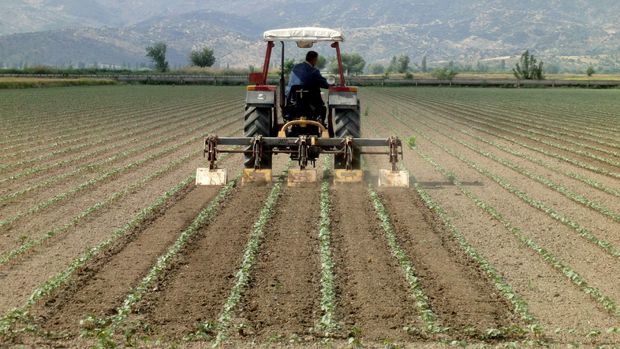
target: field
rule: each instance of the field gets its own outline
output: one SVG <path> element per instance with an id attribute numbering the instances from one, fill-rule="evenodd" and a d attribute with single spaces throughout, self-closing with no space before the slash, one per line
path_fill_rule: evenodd
<path id="1" fill-rule="evenodd" d="M 375 186 L 378 168 L 388 168 L 387 158 L 365 157 L 367 184 L 336 187 L 331 183 L 329 159 L 318 164 L 323 179 L 315 188 L 289 188 L 282 182 L 290 163 L 281 155 L 274 163 L 275 183 L 267 187 L 236 185 L 242 162 L 238 155 L 224 156 L 219 164 L 235 179 L 226 187 L 195 187 L 193 173 L 204 164 L 201 141 L 207 133 L 229 136 L 241 134 L 245 90 L 237 87 L 129 86 L 101 86 L 0 91 L 0 237 L 0 346 L 201 347 L 213 344 L 232 346 L 382 347 L 506 346 L 620 345 L 620 91 L 616 90 L 412 88 L 361 89 L 364 136 L 417 139 L 406 147 L 402 166 L 411 172 L 411 189 L 380 189 Z"/>

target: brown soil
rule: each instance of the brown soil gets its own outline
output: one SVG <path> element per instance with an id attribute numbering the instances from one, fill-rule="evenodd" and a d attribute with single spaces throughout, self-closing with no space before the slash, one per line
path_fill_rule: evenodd
<path id="1" fill-rule="evenodd" d="M 375 212 L 369 201 L 367 191 L 364 185 L 354 185 L 333 188 L 332 233 L 337 293 L 337 318 L 341 320 L 343 327 L 343 335 L 347 335 L 349 331 L 360 330 L 362 339 L 379 341 L 384 339 L 404 341 L 413 339 L 403 328 L 407 326 L 418 328 L 421 324 L 414 307 L 415 301 L 412 296 L 408 285 L 394 257 L 390 255 L 389 248 L 377 221 Z"/>
<path id="2" fill-rule="evenodd" d="M 218 188 L 212 187 L 194 187 L 191 191 L 142 230 L 134 233 L 121 240 L 101 258 L 94 261 L 80 271 L 70 286 L 48 301 L 36 313 L 40 313 L 41 325 L 44 330 L 75 335 L 79 333 L 79 321 L 89 315 L 99 318 L 113 314 L 128 292 L 140 281 L 157 259 L 178 236 L 181 232 L 209 202 L 217 194 Z"/>
<path id="3" fill-rule="evenodd" d="M 170 173 L 155 180 L 150 184 L 126 197 L 122 200 L 84 221 L 79 225 L 68 230 L 64 233 L 49 240 L 41 246 L 34 249 L 10 263 L 0 267 L 1 276 L 0 289 L 0 310 L 4 311 L 23 304 L 31 294 L 32 290 L 52 276 L 66 268 L 69 263 L 87 248 L 94 246 L 110 236 L 111 232 L 120 227 L 135 216 L 140 210 L 152 202 L 164 192 L 172 187 L 185 178 L 197 168 L 204 165 L 204 158 L 197 156 Z M 221 164 L 228 167 L 231 175 L 235 174 L 240 162 L 239 156 L 234 156 L 227 159 Z M 122 185 L 120 181 L 115 181 L 117 186 Z M 69 210 L 73 207 L 66 205 Z"/>
<path id="4" fill-rule="evenodd" d="M 278 204 L 275 215 L 268 224 L 248 289 L 240 304 L 239 322 L 245 325 L 244 330 L 239 332 L 240 336 L 260 339 L 289 338 L 292 334 L 302 338 L 313 334 L 313 328 L 321 317 L 320 304 L 320 266 L 318 241 L 319 201 L 320 193 L 318 187 L 312 188 L 286 188 Z"/>
<path id="5" fill-rule="evenodd" d="M 162 336 L 174 339 L 178 339 L 197 330 L 196 326 L 202 323 L 216 320 L 235 282 L 235 274 L 240 264 L 244 249 L 250 233 L 260 211 L 260 207 L 271 188 L 246 186 L 239 189 L 231 199 L 222 205 L 216 218 L 200 232 L 199 236 L 188 244 L 188 248 L 178 257 L 173 266 L 166 274 L 164 278 L 141 303 L 136 311 L 136 320 L 148 324 L 147 335 Z"/>
<path id="6" fill-rule="evenodd" d="M 396 231 L 400 245 L 411 259 L 422 287 L 429 298 L 432 311 L 436 313 L 441 324 L 458 333 L 474 328 L 477 334 L 484 333 L 486 329 L 507 327 L 518 323 L 509 304 L 499 294 L 489 279 L 478 268 L 477 264 L 468 257 L 458 244 L 445 229 L 442 222 L 428 209 L 414 191 L 390 188 L 383 190 L 381 195 Z"/>
<path id="7" fill-rule="evenodd" d="M 582 341 L 593 343 L 619 340 L 612 335 L 585 339 L 584 335 L 595 328 L 604 332 L 606 328 L 617 326 L 618 321 L 583 292 L 576 287 L 563 275 L 553 268 L 532 250 L 526 248 L 500 224 L 488 216 L 424 160 L 412 151 L 405 151 L 405 163 L 418 182 L 449 214 L 455 224 L 473 246 L 498 269 L 506 280 L 529 305 L 531 312 L 545 329 L 545 336 L 559 342 Z M 462 164 L 422 138 L 417 145 L 419 149 L 430 156 L 443 167 L 453 171 L 462 182 L 484 200 L 497 208 L 514 224 L 522 228 L 525 233 L 538 233 L 535 241 L 540 243 L 539 237 L 544 237 L 546 241 L 556 240 L 559 245 L 576 244 L 593 253 L 593 247 L 582 240 L 568 239 L 552 232 L 557 229 L 564 230 L 563 226 L 544 217 L 537 211 L 506 192 L 491 180 Z M 412 123 L 410 128 L 403 129 L 400 136 L 408 136 L 412 129 L 426 134 L 460 152 L 462 147 L 454 146 L 452 142 L 431 135 L 417 123 Z M 415 115 L 431 120 L 434 116 L 412 104 Z M 376 132 L 393 133 L 375 122 Z M 583 262 L 570 257 L 565 260 L 570 266 Z M 392 125 L 399 127 L 403 125 L 397 121 L 391 120 Z M 602 284 L 610 286 L 615 284 L 608 280 Z M 592 258 L 585 258 L 585 263 L 593 263 Z M 390 101 L 377 101 L 379 106 Z M 569 333 L 567 329 L 576 329 L 575 333 Z M 551 251 L 561 254 L 563 249 Z"/>

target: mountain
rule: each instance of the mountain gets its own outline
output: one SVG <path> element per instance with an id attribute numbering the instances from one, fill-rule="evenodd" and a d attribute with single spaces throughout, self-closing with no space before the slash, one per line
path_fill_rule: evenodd
<path id="1" fill-rule="evenodd" d="M 345 50 L 361 53 L 368 62 L 387 63 L 393 55 L 408 54 L 416 61 L 425 55 L 435 63 L 453 61 L 471 63 L 515 56 L 527 48 L 549 61 L 579 66 L 588 63 L 617 65 L 620 57 L 620 2 L 613 0 L 550 0 L 544 1 L 522 0 L 410 0 L 276 0 L 254 3 L 250 7 L 246 1 L 178 0 L 11 0 L 0 2 L 0 35 L 0 65 L 11 66 L 26 64 L 75 65 L 79 63 L 136 64 L 147 62 L 143 48 L 157 41 L 166 41 L 169 46 L 169 59 L 172 66 L 186 65 L 190 50 L 204 46 L 214 47 L 219 66 L 245 67 L 260 64 L 264 45 L 260 40 L 261 32 L 270 28 L 316 25 L 343 29 L 346 37 Z M 303 54 L 294 49 L 290 51 L 295 57 Z M 318 50 L 331 55 L 328 48 Z"/>

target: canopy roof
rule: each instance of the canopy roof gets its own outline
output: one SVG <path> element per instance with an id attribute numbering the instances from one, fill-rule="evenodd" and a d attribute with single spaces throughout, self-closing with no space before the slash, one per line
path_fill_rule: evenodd
<path id="1" fill-rule="evenodd" d="M 295 41 L 299 43 L 306 44 L 323 41 L 336 42 L 345 41 L 342 32 L 326 28 L 308 27 L 299 28 L 279 29 L 266 31 L 263 36 L 265 41 Z"/>

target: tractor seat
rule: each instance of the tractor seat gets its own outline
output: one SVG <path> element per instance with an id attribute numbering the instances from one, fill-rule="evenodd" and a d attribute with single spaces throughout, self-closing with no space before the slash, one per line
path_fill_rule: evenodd
<path id="1" fill-rule="evenodd" d="M 301 85 L 294 85 L 291 88 L 286 100 L 285 113 L 285 118 L 287 121 L 296 120 L 302 117 L 311 120 L 323 121 L 325 107 L 320 92 L 320 88 L 316 87 L 308 87 Z"/>

